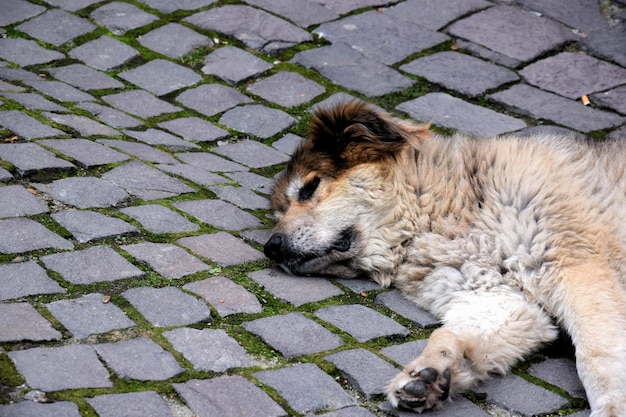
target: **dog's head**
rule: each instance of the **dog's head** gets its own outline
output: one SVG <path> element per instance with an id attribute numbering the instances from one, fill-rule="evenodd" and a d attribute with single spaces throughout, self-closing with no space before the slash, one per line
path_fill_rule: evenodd
<path id="1" fill-rule="evenodd" d="M 397 120 L 376 111 L 367 103 L 355 101 L 316 111 L 312 120 L 309 135 L 294 153 L 286 169 L 277 177 L 270 202 L 278 220 L 273 234 L 265 246 L 265 254 L 293 273 L 303 275 L 330 275 L 347 278 L 363 275 L 370 277 L 390 248 L 398 243 L 384 229 L 386 225 L 402 223 L 396 206 L 398 184 L 389 183 L 396 181 L 398 168 L 409 154 L 413 161 L 420 142 L 429 135 L 428 128 Z"/>

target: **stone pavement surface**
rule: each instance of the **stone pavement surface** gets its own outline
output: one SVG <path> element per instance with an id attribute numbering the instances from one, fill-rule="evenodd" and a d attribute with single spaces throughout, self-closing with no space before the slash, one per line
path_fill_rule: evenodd
<path id="1" fill-rule="evenodd" d="M 479 136 L 509 133 L 525 136 L 538 131 L 571 132 L 597 139 L 626 138 L 626 0 L 180 0 L 0 0 L 0 349 L 0 416 L 144 417 L 323 415 L 337 417 L 412 415 L 390 409 L 382 394 L 388 379 L 420 352 L 437 321 L 402 298 L 396 289 L 381 290 L 371 281 L 288 277 L 265 260 L 261 250 L 273 224 L 267 200 L 272 180 L 306 132 L 311 108 L 353 97 L 364 99 L 399 116 L 432 123 L 443 134 L 456 130 Z M 430 416 L 477 416 L 590 415 L 567 342 L 543 352 Z"/>

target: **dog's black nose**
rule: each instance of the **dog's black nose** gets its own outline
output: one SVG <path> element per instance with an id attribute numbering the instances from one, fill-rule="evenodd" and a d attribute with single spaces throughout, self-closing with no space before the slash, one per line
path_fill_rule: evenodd
<path id="1" fill-rule="evenodd" d="M 265 245 L 264 248 L 264 252 L 265 256 L 273 260 L 280 261 L 283 257 L 286 249 L 287 239 L 285 235 L 281 233 L 277 233 L 272 235 Z"/>

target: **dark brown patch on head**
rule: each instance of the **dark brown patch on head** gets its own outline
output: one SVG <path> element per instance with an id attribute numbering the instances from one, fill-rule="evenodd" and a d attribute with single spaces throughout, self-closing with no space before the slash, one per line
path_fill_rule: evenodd
<path id="1" fill-rule="evenodd" d="M 356 100 L 346 103 L 340 103 L 332 107 L 317 110 L 310 124 L 308 137 L 295 151 L 287 168 L 278 178 L 275 184 L 271 207 L 280 211 L 289 205 L 283 190 L 289 185 L 290 179 L 294 177 L 302 178 L 314 172 L 316 176 L 326 179 L 335 179 L 345 171 L 360 164 L 381 162 L 396 158 L 397 154 L 408 146 L 416 147 L 418 143 L 429 135 L 428 126 L 418 126 L 400 122 L 378 112 L 368 103 Z"/>

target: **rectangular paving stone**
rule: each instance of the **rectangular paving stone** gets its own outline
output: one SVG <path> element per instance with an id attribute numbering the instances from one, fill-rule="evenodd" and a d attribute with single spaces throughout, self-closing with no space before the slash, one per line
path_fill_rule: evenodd
<path id="1" fill-rule="evenodd" d="M 369 399 L 376 395 L 381 395 L 386 393 L 385 389 L 393 377 L 399 373 L 399 369 L 379 357 L 366 349 L 358 348 L 335 353 L 324 357 L 325 360 L 334 364 L 339 370 L 342 376 L 347 379 L 350 385 L 366 396 L 364 397 Z"/>
<path id="2" fill-rule="evenodd" d="M 161 130 L 152 128 L 142 131 L 124 130 L 123 132 L 127 135 L 135 139 L 153 146 L 161 146 L 173 150 L 185 151 L 195 149 L 201 149 L 198 145 L 182 139 L 176 136 Z"/>
<path id="3" fill-rule="evenodd" d="M 38 403 L 30 400 L 26 400 L 11 404 L 0 405 L 0 417 L 31 417 L 35 416 L 58 417 L 80 417 L 80 413 L 76 404 L 69 401 L 61 401 L 49 403 Z"/>
<path id="4" fill-rule="evenodd" d="M 91 346 L 76 344 L 66 346 L 45 348 L 35 348 L 9 352 L 8 356 L 14 363 L 18 371 L 25 379 L 30 388 L 37 389 L 48 392 L 70 389 L 91 388 L 105 388 L 112 387 L 108 372 L 99 360 L 94 349 Z"/>
<path id="5" fill-rule="evenodd" d="M 564 398 L 554 393 L 532 383 L 516 375 L 510 374 L 503 377 L 495 377 L 476 389 L 487 393 L 486 401 L 497 405 L 520 415 L 529 417 L 539 414 L 548 414 L 553 413 L 560 409 L 570 407 L 570 402 Z"/>
<path id="6" fill-rule="evenodd" d="M 375 415 L 371 413 L 366 409 L 358 406 L 350 406 L 352 407 L 347 407 L 336 411 L 324 414 L 325 416 L 330 417 L 375 417 Z"/>
<path id="7" fill-rule="evenodd" d="M 246 133 L 265 139 L 275 135 L 293 126 L 297 122 L 294 118 L 281 110 L 269 108 L 259 104 L 251 104 L 244 106 L 236 107 L 223 114 L 219 121 L 219 123 L 235 130 Z"/>
<path id="8" fill-rule="evenodd" d="M 121 379 L 133 379 L 143 381 L 161 381 L 171 378 L 184 372 L 171 353 L 165 351 L 162 347 L 152 340 L 146 337 L 141 337 L 113 343 L 107 343 L 97 344 L 93 346 L 97 353 L 106 363 L 109 368 Z"/>
<path id="9" fill-rule="evenodd" d="M 45 294 L 65 293 L 68 292 L 55 281 L 48 276 L 43 268 L 33 261 L 28 261 L 19 263 L 0 265 L 0 301 L 24 297 L 32 295 Z"/>
<path id="10" fill-rule="evenodd" d="M 155 166 L 162 171 L 187 179 L 199 185 L 206 186 L 221 184 L 227 181 L 225 178 L 219 175 L 208 171 L 200 167 L 192 165 L 176 163 L 171 165 L 165 164 L 159 164 Z"/>
<path id="11" fill-rule="evenodd" d="M 210 309 L 203 302 L 191 295 L 186 293 L 175 287 L 151 288 L 153 287 L 141 287 L 129 289 L 121 294 L 126 299 L 154 326 L 161 327 L 178 326 L 211 321 Z"/>
<path id="12" fill-rule="evenodd" d="M 65 55 L 59 52 L 43 48 L 37 42 L 30 40 L 18 38 L 4 38 L 0 40 L 0 58 L 10 61 L 20 66 L 26 66 L 47 63 L 56 60 L 65 58 Z"/>
<path id="13" fill-rule="evenodd" d="M 312 25 L 336 19 L 340 16 L 328 8 L 323 6 L 320 2 L 311 2 L 304 0 L 246 0 L 246 3 L 262 8 L 293 22 L 299 26 L 305 28 Z"/>
<path id="14" fill-rule="evenodd" d="M 384 10 L 384 14 L 391 16 L 395 18 L 407 21 L 415 25 L 434 30 L 438 30 L 455 20 L 472 12 L 492 6 L 492 3 L 484 0 L 439 0 L 435 2 L 428 0 L 408 0 L 399 3 Z"/>
<path id="15" fill-rule="evenodd" d="M 7 182 L 5 181 L 9 181 L 13 179 L 13 175 L 8 171 L 5 169 L 0 167 L 0 181 Z"/>
<path id="16" fill-rule="evenodd" d="M 33 220 L 25 218 L 13 218 L 9 219 L 0 220 L 0 253 L 10 254 L 13 253 L 23 253 L 41 249 L 55 248 L 64 250 L 73 249 L 74 245 L 69 241 L 54 233 L 39 223 Z"/>
<path id="17" fill-rule="evenodd" d="M 42 137 L 52 137 L 66 134 L 60 130 L 53 128 L 26 114 L 16 110 L 8 110 L 6 111 L 0 111 L 0 126 L 1 126 L 13 132 L 17 135 L 25 139 L 29 140 Z M 0 146 L 5 147 L 9 145 L 23 145 L 21 144 L 1 144 Z"/>
<path id="18" fill-rule="evenodd" d="M 143 123 L 137 119 L 127 114 L 113 108 L 95 103 L 81 103 L 76 106 L 87 111 L 104 123 L 115 128 L 127 128 L 136 127 L 142 125 Z"/>
<path id="19" fill-rule="evenodd" d="M 134 244 L 121 246 L 121 248 L 139 260 L 146 263 L 158 273 L 168 278 L 176 279 L 202 271 L 210 269 L 210 266 L 204 263 L 181 248 L 170 244 L 145 242 Z"/>
<path id="20" fill-rule="evenodd" d="M 273 68 L 273 65 L 260 58 L 248 52 L 233 46 L 227 46 L 217 49 L 205 57 L 204 65 L 201 70 L 203 73 L 215 76 L 230 84 L 238 84 L 245 80 L 259 76 Z"/>
<path id="21" fill-rule="evenodd" d="M 0 342 L 35 341 L 41 341 L 60 340 L 62 337 L 61 333 L 53 328 L 51 324 L 29 303 L 14 303 L 12 304 L 0 304 Z"/>
<path id="22" fill-rule="evenodd" d="M 421 340 L 418 340 L 401 344 L 385 347 L 380 350 L 380 353 L 394 361 L 401 366 L 406 366 L 420 355 L 424 349 L 428 341 L 426 338 Z"/>
<path id="23" fill-rule="evenodd" d="M 204 329 L 200 330 L 189 328 L 178 328 L 163 333 L 163 336 L 171 343 L 175 350 L 183 354 L 186 359 L 191 362 L 195 370 L 218 372 L 223 372 L 229 369 L 236 368 L 247 367 L 253 364 L 252 358 L 246 352 L 239 344 L 236 340 L 231 337 L 222 329 Z"/>
<path id="24" fill-rule="evenodd" d="M 58 114 L 49 112 L 45 112 L 41 114 L 48 119 L 57 123 L 67 126 L 76 131 L 83 136 L 92 136 L 96 135 L 105 136 L 119 136 L 120 132 L 110 127 L 84 116 L 71 114 Z"/>
<path id="25" fill-rule="evenodd" d="M 567 358 L 549 358 L 542 362 L 533 364 L 529 367 L 528 372 L 532 375 L 560 388 L 567 392 L 574 397 L 579 398 L 587 398 L 584 388 L 579 378 L 574 360 Z"/>
<path id="26" fill-rule="evenodd" d="M 183 383 L 175 383 L 171 385 L 198 416 L 227 416 L 266 417 L 277 417 L 288 416 L 285 411 L 261 389 L 251 382 L 239 375 L 225 376 L 204 380 L 193 379 Z M 233 402 L 233 393 L 237 393 L 238 400 Z"/>
<path id="27" fill-rule="evenodd" d="M 194 293 L 205 299 L 217 312 L 220 317 L 225 317 L 235 314 L 253 314 L 262 312 L 262 307 L 256 296 L 247 290 L 242 286 L 225 277 L 219 276 L 203 280 L 192 282 L 183 286 L 183 289 Z"/>
<path id="28" fill-rule="evenodd" d="M 90 13 L 90 17 L 99 24 L 106 27 L 115 35 L 122 35 L 129 31 L 146 25 L 156 20 L 157 17 L 149 13 L 143 11 L 137 7 L 127 3 L 117 2 L 113 2 L 104 5 L 96 9 Z"/>
<path id="29" fill-rule="evenodd" d="M 69 110 L 45 98 L 38 94 L 34 93 L 0 93 L 4 97 L 8 99 L 12 100 L 20 104 L 26 108 L 32 110 L 45 110 L 59 112 L 65 112 Z"/>
<path id="30" fill-rule="evenodd" d="M 211 172 L 227 172 L 248 171 L 245 167 L 236 163 L 207 152 L 191 152 L 187 153 L 178 153 L 177 156 L 182 161 L 192 165 L 200 167 Z"/>
<path id="31" fill-rule="evenodd" d="M 202 114 L 210 117 L 223 112 L 235 106 L 245 103 L 251 103 L 252 100 L 237 90 L 220 84 L 204 84 L 185 91 L 176 98 L 177 102 L 189 108 L 197 111 Z"/>
<path id="32" fill-rule="evenodd" d="M 104 71 L 119 67 L 131 60 L 139 56 L 139 52 L 130 46 L 112 37 L 106 35 L 83 44 L 69 51 L 70 56 L 77 59 L 94 68 Z"/>
<path id="33" fill-rule="evenodd" d="M 380 96 L 405 89 L 414 84 L 413 80 L 401 74 L 395 70 L 364 55 L 345 43 L 336 43 L 331 45 L 300 52 L 293 57 L 292 62 L 296 63 L 305 67 L 314 69 L 334 83 L 348 89 L 356 91 L 367 96 Z"/>
<path id="34" fill-rule="evenodd" d="M 305 317 L 299 313 L 290 313 L 283 315 L 266 317 L 243 323 L 243 327 L 248 331 L 260 337 L 263 341 L 282 354 L 285 358 L 291 358 L 300 356 L 334 349 L 343 345 L 344 343 L 342 339 L 314 321 Z"/>
<path id="35" fill-rule="evenodd" d="M 381 304 L 422 327 L 430 327 L 438 325 L 440 322 L 438 319 L 428 312 L 419 308 L 412 302 L 403 296 L 399 290 L 395 289 L 387 292 L 382 293 L 376 296 L 376 303 Z"/>
<path id="36" fill-rule="evenodd" d="M 86 91 L 92 90 L 109 89 L 120 89 L 125 88 L 123 84 L 103 72 L 98 71 L 82 64 L 72 64 L 63 67 L 48 68 L 44 70 L 58 80 L 63 81 L 69 84 Z"/>
<path id="37" fill-rule="evenodd" d="M 91 5 L 100 2 L 97 0 L 49 0 L 47 3 L 58 7 L 65 10 L 72 11 L 77 11 Z"/>
<path id="38" fill-rule="evenodd" d="M 302 104 L 311 100 L 325 92 L 325 88 L 319 84 L 302 76 L 296 72 L 281 71 L 269 77 L 254 83 L 247 88 L 248 91 L 267 100 L 285 107 L 293 107 Z"/>
<path id="39" fill-rule="evenodd" d="M 274 181 L 270 179 L 260 175 L 250 172 L 232 172 L 225 174 L 230 178 L 242 187 L 266 194 L 270 194 Z"/>
<path id="40" fill-rule="evenodd" d="M 412 22 L 396 18 L 378 10 L 373 10 L 357 14 L 338 20 L 320 25 L 314 32 L 333 43 L 346 43 L 363 54 L 381 63 L 390 65 L 406 58 L 411 55 L 433 47 L 448 40 L 448 36 L 442 33 L 427 29 Z"/>
<path id="41" fill-rule="evenodd" d="M 212 4 L 217 0 L 180 0 L 174 3 L 169 0 L 139 0 L 143 3 L 151 7 L 160 11 L 165 14 L 169 14 L 178 10 L 194 10 L 202 8 Z"/>
<path id="42" fill-rule="evenodd" d="M 212 150 L 221 155 L 223 155 L 237 162 L 253 168 L 260 168 L 287 162 L 289 158 L 286 154 L 254 140 L 242 140 L 235 143 L 222 144 Z"/>
<path id="43" fill-rule="evenodd" d="M 130 194 L 144 200 L 152 200 L 172 197 L 186 193 L 194 192 L 196 191 L 181 181 L 143 163 L 138 161 L 132 161 L 111 170 L 102 175 L 102 179 L 118 185 L 123 188 Z"/>
<path id="44" fill-rule="evenodd" d="M 626 119 L 618 115 L 585 106 L 581 103 L 523 84 L 516 84 L 508 89 L 487 96 L 488 98 L 506 106 L 518 113 L 540 119 L 546 119 L 567 127 L 584 132 L 606 129 L 623 124 Z"/>
<path id="45" fill-rule="evenodd" d="M 593 103 L 600 106 L 612 109 L 622 114 L 626 115 L 626 85 L 606 91 L 594 94 L 590 97 Z"/>
<path id="46" fill-rule="evenodd" d="M 99 293 L 91 293 L 81 297 L 56 301 L 46 304 L 46 307 L 63 325 L 67 329 L 78 339 L 82 339 L 94 334 L 106 333 L 111 330 L 128 328 L 135 326 L 135 323 L 127 317 L 123 311 L 112 303 L 103 301 L 104 294 Z"/>
<path id="47" fill-rule="evenodd" d="M 102 99 L 114 107 L 127 113 L 143 118 L 148 118 L 171 113 L 175 113 L 182 110 L 181 108 L 159 99 L 155 97 L 145 90 L 135 90 L 103 96 Z"/>
<path id="48" fill-rule="evenodd" d="M 7 26 L 35 16 L 45 11 L 46 9 L 40 5 L 36 5 L 26 1 L 20 0 L 3 0 L 4 9 L 2 14 L 0 17 L 0 26 Z"/>
<path id="49" fill-rule="evenodd" d="M 122 72 L 117 76 L 151 92 L 158 96 L 161 96 L 172 92 L 195 84 L 202 80 L 202 77 L 190 69 L 163 59 L 155 59 L 133 69 Z"/>
<path id="50" fill-rule="evenodd" d="M 626 83 L 626 69 L 606 62 L 585 54 L 570 52 L 563 52 L 559 54 L 543 59 L 531 64 L 519 71 L 527 83 L 574 100 L 578 99 L 582 96 L 606 90 Z"/>
<path id="51" fill-rule="evenodd" d="M 185 117 L 163 122 L 158 124 L 160 127 L 178 135 L 188 141 L 195 142 L 213 142 L 217 140 L 225 138 L 229 136 L 229 132 L 214 125 L 202 119 L 195 117 Z"/>
<path id="52" fill-rule="evenodd" d="M 312 413 L 323 410 L 334 410 L 357 404 L 355 399 L 346 393 L 336 381 L 313 363 L 302 363 L 274 370 L 263 371 L 253 374 L 255 378 L 275 389 L 289 404 L 292 409 L 301 414 Z"/>
<path id="53" fill-rule="evenodd" d="M 573 39 L 573 34 L 569 33 L 565 27 L 554 21 L 519 8 L 506 5 L 498 5 L 455 22 L 448 28 L 448 32 L 454 36 L 460 37 L 484 46 L 495 51 L 524 62 L 528 62 L 549 51 Z"/>
<path id="54" fill-rule="evenodd" d="M 97 27 L 87 20 L 60 9 L 50 9 L 44 13 L 16 27 L 16 29 L 44 42 L 59 46 L 77 37 L 92 32 Z"/>
<path id="55" fill-rule="evenodd" d="M 84 243 L 100 239 L 122 236 L 130 234 L 138 234 L 139 230 L 133 226 L 118 218 L 108 216 L 101 213 L 85 210 L 64 210 L 51 214 L 52 218 L 60 224 L 80 243 Z"/>
<path id="56" fill-rule="evenodd" d="M 349 334 L 360 342 L 364 342 L 378 337 L 407 336 L 409 333 L 408 329 L 398 323 L 394 320 L 374 310 L 362 305 L 351 304 L 353 305 L 337 305 L 319 309 L 314 313 L 317 317 L 335 326 Z"/>
<path id="57" fill-rule="evenodd" d="M 240 209 L 229 203 L 219 200 L 205 199 L 207 200 L 197 200 L 173 203 L 173 206 L 205 223 L 209 224 L 217 228 L 233 231 L 236 230 L 241 230 L 262 225 L 262 222 L 254 216 Z"/>
<path id="58" fill-rule="evenodd" d="M 261 50 L 268 53 L 274 53 L 312 39 L 311 35 L 304 30 L 265 11 L 242 5 L 226 5 L 191 15 L 183 20 L 194 25 L 206 30 L 211 30 L 234 37 L 251 48 Z"/>
<path id="59" fill-rule="evenodd" d="M 7 185 L 9 186 L 0 187 L 0 218 L 16 217 L 23 216 L 34 215 L 48 212 L 48 207 L 42 200 L 38 198 L 21 185 Z"/>
<path id="60" fill-rule="evenodd" d="M 257 209 L 270 209 L 269 201 L 265 198 L 244 187 L 238 187 L 226 185 L 216 185 L 208 188 L 216 194 L 218 198 L 225 200 L 236 205 L 241 208 L 254 210 Z"/>
<path id="61" fill-rule="evenodd" d="M 63 154 L 64 154 L 77 161 L 78 165 L 87 168 L 119 162 L 129 159 L 127 155 L 115 151 L 105 146 L 89 140 L 80 138 L 69 138 L 67 139 L 56 139 L 40 140 L 37 143 L 54 149 Z"/>
<path id="62" fill-rule="evenodd" d="M 423 77 L 433 82 L 471 97 L 477 96 L 490 89 L 496 88 L 504 84 L 519 80 L 515 72 L 462 53 L 447 51 L 423 57 L 401 66 L 400 70 Z"/>
<path id="63" fill-rule="evenodd" d="M 187 237 L 179 239 L 175 242 L 185 247 L 196 254 L 208 259 L 223 267 L 261 260 L 265 258 L 264 254 L 246 244 L 240 239 L 226 232 L 218 232 L 218 233 Z"/>
<path id="64" fill-rule="evenodd" d="M 0 79 L 8 81 L 27 81 L 41 80 L 39 76 L 32 72 L 24 70 L 20 68 L 10 68 L 0 67 Z"/>
<path id="65" fill-rule="evenodd" d="M 472 104 L 444 93 L 430 93 L 416 99 L 399 104 L 396 109 L 407 113 L 414 119 L 422 121 L 432 120 L 436 125 L 457 129 L 467 134 L 477 137 L 490 137 L 517 130 L 526 127 L 526 123 L 520 119 L 496 112 L 490 109 Z"/>
<path id="66" fill-rule="evenodd" d="M 213 47 L 214 45 L 210 38 L 200 34 L 185 26 L 175 23 L 169 23 L 143 35 L 137 39 L 142 46 L 174 59 L 178 59 L 192 52 L 195 48 L 203 46 L 206 47 Z"/>
<path id="67" fill-rule="evenodd" d="M 177 160 L 167 153 L 152 146 L 142 143 L 132 142 L 123 140 L 99 139 L 96 142 L 121 151 L 127 154 L 135 156 L 139 159 L 149 162 L 165 164 L 177 164 L 179 160 Z"/>
<path id="68" fill-rule="evenodd" d="M 198 231 L 199 227 L 198 225 L 188 220 L 181 215 L 159 204 L 150 204 L 119 209 L 121 212 L 137 220 L 147 230 L 153 233 L 177 233 Z"/>
<path id="69" fill-rule="evenodd" d="M 267 291 L 282 300 L 290 303 L 297 307 L 305 304 L 322 300 L 339 295 L 344 294 L 343 291 L 324 278 L 318 277 L 303 277 L 290 275 L 277 268 L 271 268 L 249 273 L 248 276 L 260 285 Z"/>
<path id="70" fill-rule="evenodd" d="M 83 250 L 64 253 L 60 253 L 43 256 L 41 259 L 47 269 L 53 270 L 60 274 L 63 279 L 74 284 L 90 284 L 98 282 L 112 281 L 129 278 L 143 277 L 144 273 L 125 259 L 111 248 L 104 246 L 94 246 Z"/>
<path id="71" fill-rule="evenodd" d="M 147 416 L 154 417 L 172 417 L 172 412 L 159 394 L 153 391 L 147 391 L 143 392 L 134 392 L 119 394 L 111 394 L 99 395 L 92 398 L 86 398 L 86 400 L 96 411 L 99 417 L 117 417 L 121 415 L 128 417 L 143 417 Z"/>
<path id="72" fill-rule="evenodd" d="M 45 184 L 41 183 L 31 183 L 36 189 L 45 193 L 54 199 L 65 204 L 81 208 L 106 207 L 113 206 L 128 199 L 129 195 L 124 189 L 112 182 L 95 177 L 86 176 L 84 177 L 68 177 Z"/>

